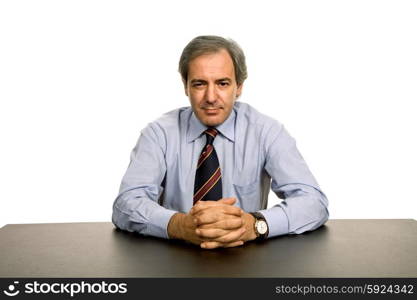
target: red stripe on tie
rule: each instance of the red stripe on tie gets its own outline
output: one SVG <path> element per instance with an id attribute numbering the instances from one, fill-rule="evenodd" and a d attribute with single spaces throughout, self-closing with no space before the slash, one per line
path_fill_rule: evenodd
<path id="1" fill-rule="evenodd" d="M 218 167 L 214 173 L 206 182 L 194 195 L 193 200 L 194 198 L 194 203 L 201 200 L 215 185 L 217 183 L 221 176 L 220 167 Z M 216 200 L 218 199 L 214 199 L 212 200 Z"/>
<path id="2" fill-rule="evenodd" d="M 198 169 L 205 160 L 210 156 L 213 151 L 213 149 L 214 149 L 212 145 L 207 145 L 206 149 L 205 150 L 200 157 L 198 161 L 197 168 Z"/>
<path id="3" fill-rule="evenodd" d="M 217 134 L 217 130 L 210 128 L 208 129 L 204 132 L 210 135 L 214 138 L 215 138 Z"/>

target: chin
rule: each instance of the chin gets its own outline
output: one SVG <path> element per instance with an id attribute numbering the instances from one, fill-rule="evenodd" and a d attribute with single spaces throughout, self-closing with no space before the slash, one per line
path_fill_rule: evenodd
<path id="1" fill-rule="evenodd" d="M 210 127 L 214 127 L 219 125 L 223 123 L 226 120 L 227 116 L 226 116 L 222 113 L 216 114 L 218 115 L 209 116 L 204 113 L 206 112 L 201 112 L 200 114 L 196 114 L 198 119 L 205 125 Z"/>
<path id="2" fill-rule="evenodd" d="M 207 126 L 212 127 L 214 127 L 220 125 L 225 120 L 220 120 L 217 118 L 210 119 L 212 118 L 206 118 L 203 123 Z"/>
<path id="3" fill-rule="evenodd" d="M 210 127 L 214 127 L 218 125 L 219 125 L 219 123 L 214 121 L 215 120 L 203 120 L 203 122 L 202 123 L 207 126 Z"/>

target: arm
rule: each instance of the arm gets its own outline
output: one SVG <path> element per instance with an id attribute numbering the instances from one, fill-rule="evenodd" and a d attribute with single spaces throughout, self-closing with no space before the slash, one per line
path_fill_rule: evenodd
<path id="1" fill-rule="evenodd" d="M 277 124 L 266 136 L 270 137 L 270 143 L 265 144 L 267 151 L 265 163 L 265 168 L 272 178 L 272 189 L 279 197 L 284 199 L 283 202 L 269 209 L 259 211 L 265 218 L 269 227 L 269 237 L 287 234 L 301 233 L 309 230 L 313 230 L 322 225 L 328 219 L 327 198 L 321 191 L 296 147 L 294 140 L 281 125 Z M 222 247 L 222 244 L 228 233 L 223 230 L 229 225 L 224 220 L 227 214 L 223 213 L 224 209 L 218 202 L 201 201 L 194 206 L 190 213 L 197 219 L 196 223 L 199 237 L 203 239 L 202 248 L 213 248 Z M 228 239 L 230 245 L 238 246 L 257 237 L 254 231 L 254 218 L 251 214 L 242 211 L 240 215 L 240 222 L 235 224 L 236 232 L 240 235 L 233 235 L 233 239 Z"/>
<path id="2" fill-rule="evenodd" d="M 166 165 L 164 157 L 164 142 L 155 132 L 151 124 L 143 130 L 136 145 L 131 154 L 129 166 L 122 180 L 119 193 L 113 205 L 113 210 L 112 221 L 118 228 L 129 231 L 135 231 L 141 234 L 165 238 L 168 238 L 167 230 L 167 226 L 170 219 L 176 212 L 165 208 L 160 205 L 158 201 L 163 191 L 162 182 L 166 172 Z"/>
<path id="3" fill-rule="evenodd" d="M 271 133 L 271 141 L 268 145 L 267 143 L 265 169 L 272 178 L 272 183 L 271 188 L 283 201 L 279 204 L 269 209 L 258 211 L 263 214 L 269 226 L 269 237 L 287 234 L 298 234 L 318 228 L 328 220 L 328 201 L 326 197 L 319 187 L 317 183 L 296 146 L 295 140 L 290 136 L 283 126 L 278 124 L 269 131 L 275 133 L 275 135 Z"/>
<path id="4" fill-rule="evenodd" d="M 172 238 L 184 240 L 199 245 L 203 242 L 203 238 L 198 233 L 195 218 L 191 213 L 182 213 L 164 208 L 158 202 L 163 190 L 162 184 L 166 171 L 166 165 L 164 155 L 164 140 L 160 139 L 154 130 L 151 125 L 144 129 L 140 137 L 136 146 L 132 151 L 130 163 L 126 173 L 123 178 L 119 194 L 114 203 L 113 208 L 113 222 L 118 228 L 129 231 L 135 231 L 141 234 L 154 236 L 164 238 Z M 236 242 L 234 237 L 239 236 L 239 232 L 235 226 L 226 226 L 224 230 L 232 234 L 216 246 L 221 247 L 231 247 L 240 244 Z M 218 201 L 231 209 L 235 200 Z"/>

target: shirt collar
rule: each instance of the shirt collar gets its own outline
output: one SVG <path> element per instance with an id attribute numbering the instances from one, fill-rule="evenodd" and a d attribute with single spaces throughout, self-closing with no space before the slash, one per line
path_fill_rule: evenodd
<path id="1" fill-rule="evenodd" d="M 228 118 L 221 124 L 215 127 L 221 134 L 234 143 L 235 131 L 235 122 L 236 116 L 235 107 L 234 107 Z M 208 127 L 200 122 L 196 116 L 194 112 L 192 112 L 191 117 L 189 121 L 187 136 L 187 142 L 191 142 L 198 138 Z"/>

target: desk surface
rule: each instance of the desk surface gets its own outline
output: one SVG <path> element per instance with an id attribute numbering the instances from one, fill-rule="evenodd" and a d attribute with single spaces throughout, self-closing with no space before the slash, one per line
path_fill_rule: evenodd
<path id="1" fill-rule="evenodd" d="M 411 219 L 391 220 L 362 220 L 330 220 L 318 230 L 300 235 L 293 235 L 274 238 L 261 243 L 252 242 L 237 248 L 206 250 L 178 241 L 159 239 L 116 230 L 111 223 L 69 223 L 47 224 L 25 224 L 7 225 L 0 229 L 0 277 L 417 277 L 417 221 Z"/>

